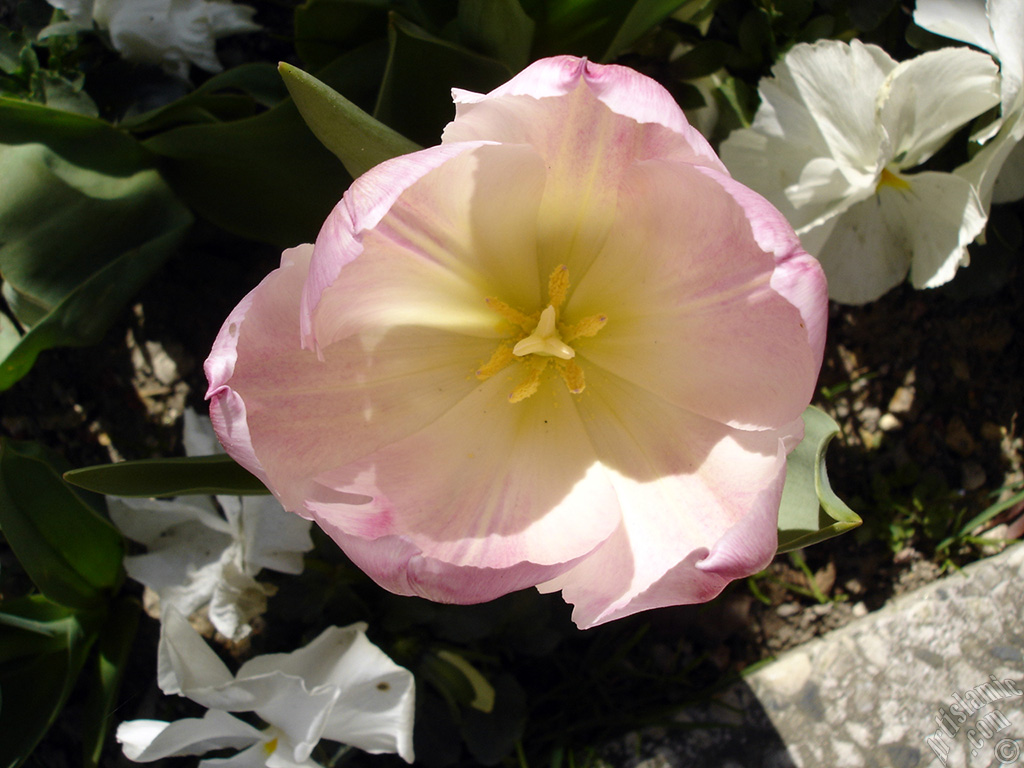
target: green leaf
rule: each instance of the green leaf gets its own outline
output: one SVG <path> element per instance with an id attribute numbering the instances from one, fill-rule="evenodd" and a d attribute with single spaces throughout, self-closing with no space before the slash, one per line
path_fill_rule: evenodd
<path id="1" fill-rule="evenodd" d="M 227 123 L 182 126 L 162 133 L 144 142 L 146 148 L 162 156 L 161 169 L 171 186 L 196 211 L 217 225 L 237 235 L 285 247 L 312 241 L 322 223 L 349 183 L 349 179 L 336 161 L 305 128 L 294 105 L 289 101 L 259 116 Z"/>
<path id="2" fill-rule="evenodd" d="M 47 653 L 66 647 L 67 632 L 75 622 L 72 609 L 51 602 L 39 594 L 3 603 L 3 608 L 10 612 L 0 612 L 0 665 L 25 656 Z"/>
<path id="3" fill-rule="evenodd" d="M 403 135 L 424 145 L 438 144 L 443 127 L 455 117 L 450 93 L 453 87 L 479 92 L 488 92 L 510 78 L 514 71 L 501 63 L 434 36 L 398 15 L 392 15 L 389 32 L 390 52 L 374 115 L 378 119 Z"/>
<path id="4" fill-rule="evenodd" d="M 56 73 L 48 71 L 41 71 L 34 76 L 39 79 L 44 96 L 46 105 L 53 108 L 92 117 L 98 117 L 99 112 L 94 100 L 81 88 L 85 78 L 80 78 L 81 82 L 71 82 L 66 78 Z"/>
<path id="5" fill-rule="evenodd" d="M 295 50 L 307 68 L 315 70 L 328 64 L 360 42 L 383 34 L 386 27 L 388 0 L 308 0 L 295 8 L 294 20 Z"/>
<path id="6" fill-rule="evenodd" d="M 684 4 L 684 0 L 637 0 L 621 23 L 614 37 L 601 57 L 601 61 L 606 62 L 611 61 L 619 56 L 649 30 L 663 21 L 677 9 Z"/>
<path id="7" fill-rule="evenodd" d="M 486 712 L 473 708 L 466 710 L 462 719 L 461 730 L 468 749 L 480 765 L 497 765 L 512 752 L 517 742 L 522 738 L 528 713 L 526 693 L 514 677 L 506 672 L 497 676 L 494 685 L 494 707 Z"/>
<path id="8" fill-rule="evenodd" d="M 321 143 L 341 161 L 351 176 L 355 178 L 379 163 L 396 156 L 416 151 L 421 147 L 375 119 L 316 78 L 291 65 L 281 62 L 279 69 L 287 88 L 307 125 Z"/>
<path id="9" fill-rule="evenodd" d="M 490 713 L 494 709 L 495 695 L 494 688 L 480 672 L 463 657 L 451 651 L 445 650 L 439 650 L 435 653 L 439 659 L 456 668 L 466 678 L 473 690 L 473 696 L 467 705 L 484 713 Z"/>
<path id="10" fill-rule="evenodd" d="M 50 639 L 27 658 L 7 659 L 0 660 L 0 699 L 3 708 L 0 714 L 0 767 L 14 768 L 24 761 L 59 715 L 95 640 L 102 613 L 73 611 L 53 604 L 39 594 L 28 598 L 5 601 L 0 616 L 0 645 L 24 644 L 41 635 Z M 25 629 L 25 623 L 38 625 L 36 629 Z"/>
<path id="11" fill-rule="evenodd" d="M 112 605 L 96 646 L 97 653 L 92 656 L 85 680 L 87 684 L 87 699 L 83 727 L 83 764 L 89 768 L 98 766 L 108 729 L 114 713 L 117 695 L 136 634 L 140 612 L 140 605 L 133 600 L 122 598 Z"/>
<path id="12" fill-rule="evenodd" d="M 68 163 L 112 176 L 128 176 L 134 174 L 147 165 L 147 158 L 138 143 L 128 135 L 114 128 L 103 120 L 8 98 L 0 97 L 0 144 L 15 145 L 43 143 Z"/>
<path id="13" fill-rule="evenodd" d="M 284 247 L 312 241 L 326 218 L 352 180 L 337 159 L 320 144 L 304 123 L 294 103 L 288 99 L 263 114 L 231 122 L 180 126 L 144 141 L 145 148 L 160 155 L 160 169 L 175 191 L 202 216 L 234 234 Z M 348 54 L 317 75 L 318 79 L 340 92 L 358 91 L 365 86 L 365 66 L 373 68 L 384 53 L 382 47 L 367 47 Z"/>
<path id="14" fill-rule="evenodd" d="M 468 706 L 477 699 L 476 681 L 471 680 L 465 673 L 461 665 L 457 666 L 441 656 L 442 652 L 451 656 L 455 655 L 445 651 L 432 651 L 423 655 L 416 670 L 416 677 L 425 681 L 443 696 L 453 710 L 461 706 Z"/>
<path id="15" fill-rule="evenodd" d="M 606 63 L 619 55 L 650 29 L 685 4 L 685 0 L 550 0 L 545 4 L 546 14 L 538 22 L 536 56 L 571 53 Z"/>
<path id="16" fill-rule="evenodd" d="M 191 494 L 219 494 L 242 495 L 267 494 L 267 490 L 261 482 L 227 455 L 218 455 L 132 461 L 81 468 L 65 472 L 64 480 L 84 489 L 110 495 L 146 497 L 161 497 Z"/>
<path id="17" fill-rule="evenodd" d="M 258 105 L 273 107 L 288 96 L 274 65 L 264 62 L 244 64 L 221 73 L 211 78 L 193 92 L 162 107 L 121 120 L 118 126 L 135 134 L 149 134 L 183 125 L 244 119 L 256 115 Z"/>
<path id="18" fill-rule="evenodd" d="M 45 449 L 35 444 L 15 442 L 0 437 L 0 526 L 8 543 L 24 569 L 38 589 L 52 601 L 74 608 L 91 608 L 103 603 L 106 593 L 116 588 L 122 579 L 123 540 L 119 532 L 61 479 Z"/>
<path id="19" fill-rule="evenodd" d="M 803 414 L 805 429 L 804 439 L 787 457 L 787 473 L 779 514 L 779 537 L 778 552 L 783 553 L 822 541 L 857 527 L 863 521 L 834 492 L 829 483 L 825 463 L 825 451 L 833 437 L 840 432 L 839 426 L 825 413 L 814 407 L 808 407 Z"/>
<path id="20" fill-rule="evenodd" d="M 69 162 L 41 143 L 0 147 L 0 175 L 4 180 L 4 193 L 0 201 L 0 270 L 4 278 L 3 295 L 16 319 L 28 331 L 0 362 L 0 390 L 8 388 L 26 374 L 40 351 L 56 346 L 83 346 L 98 342 L 125 304 L 176 247 L 191 223 L 191 216 L 175 198 L 155 170 L 139 170 L 127 176 L 108 175 Z"/>
<path id="21" fill-rule="evenodd" d="M 706 36 L 715 11 L 722 0 L 684 0 L 680 7 L 671 15 L 674 19 L 691 25 L 697 28 L 702 35 Z"/>
<path id="22" fill-rule="evenodd" d="M 21 67 L 21 51 L 29 44 L 20 33 L 0 27 L 0 70 L 7 74 L 13 74 Z"/>
<path id="23" fill-rule="evenodd" d="M 467 46 L 506 65 L 513 73 L 523 69 L 529 61 L 530 50 L 534 32 L 534 22 L 523 10 L 518 0 L 460 0 L 457 17 L 461 39 Z"/>

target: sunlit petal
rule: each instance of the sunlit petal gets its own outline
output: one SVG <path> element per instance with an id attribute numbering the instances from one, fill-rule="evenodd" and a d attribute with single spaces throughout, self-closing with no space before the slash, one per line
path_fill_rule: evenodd
<path id="1" fill-rule="evenodd" d="M 623 511 L 621 526 L 605 544 L 573 569 L 540 588 L 544 591 L 561 589 L 566 600 L 574 604 L 574 620 L 583 628 L 654 607 L 705 601 L 717 594 L 728 581 L 760 570 L 774 557 L 778 507 L 785 471 L 784 441 L 800 428 L 793 423 L 778 431 L 752 432 L 738 431 L 678 409 L 614 377 L 598 375 L 590 396 L 579 403 L 602 461 L 612 474 L 614 489 Z"/>
<path id="2" fill-rule="evenodd" d="M 247 746 L 260 739 L 260 732 L 252 726 L 227 713 L 211 709 L 200 719 L 193 718 L 179 720 L 171 723 L 151 720 L 138 720 L 121 723 L 116 732 L 117 741 L 122 745 L 126 757 L 137 762 L 149 762 L 171 756 L 200 755 L 212 750 L 231 747 L 236 748 Z"/>

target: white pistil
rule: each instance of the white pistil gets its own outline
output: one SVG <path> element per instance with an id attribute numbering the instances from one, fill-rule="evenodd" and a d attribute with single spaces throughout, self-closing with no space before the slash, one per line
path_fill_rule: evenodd
<path id="1" fill-rule="evenodd" d="M 549 304 L 541 313 L 536 327 L 530 335 L 516 343 L 512 351 L 515 356 L 523 357 L 532 354 L 544 357 L 555 357 L 565 360 L 571 360 L 575 355 L 574 349 L 561 340 L 556 325 L 556 308 Z"/>

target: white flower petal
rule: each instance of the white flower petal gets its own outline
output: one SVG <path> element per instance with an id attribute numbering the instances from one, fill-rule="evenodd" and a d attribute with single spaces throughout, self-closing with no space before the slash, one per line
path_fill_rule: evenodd
<path id="1" fill-rule="evenodd" d="M 998 181 L 1012 153 L 1019 156 L 1018 148 L 1024 135 L 1024 109 L 1005 121 L 994 138 L 990 139 L 969 161 L 955 170 L 955 174 L 971 183 L 977 191 L 983 207 L 987 210 L 993 200 L 997 202 L 1009 202 L 1015 199 L 1014 193 L 1010 191 L 1020 187 L 1020 181 L 1015 186 L 1012 180 L 1014 171 L 1009 171 L 1010 176 L 1007 182 Z M 1002 190 L 996 200 L 995 189 L 998 184 Z"/>
<path id="2" fill-rule="evenodd" d="M 182 614 L 170 607 L 162 615 L 161 632 L 158 650 L 158 684 L 165 693 L 185 695 L 194 700 L 192 692 L 230 683 L 234 678 L 225 665 L 192 627 Z"/>
<path id="3" fill-rule="evenodd" d="M 943 173 L 928 172 L 910 176 L 913 196 L 893 189 L 889 196 L 897 199 L 892 211 L 894 216 L 899 212 L 908 234 L 913 256 L 910 272 L 910 279 L 915 288 L 933 288 L 952 280 L 958 268 L 969 263 L 967 247 L 984 229 L 988 216 L 973 188 L 956 176 Z M 883 206 L 889 202 L 883 197 Z"/>
<path id="4" fill-rule="evenodd" d="M 1024 110 L 1024 48 L 1024 6 L 1017 0 L 988 0 L 989 23 L 993 33 L 996 49 L 992 52 L 1000 62 L 1002 78 L 1002 100 L 1004 117 L 1009 118 L 1011 114 Z"/>
<path id="5" fill-rule="evenodd" d="M 94 0 L 46 0 L 53 7 L 62 10 L 76 26 L 82 29 L 92 29 L 92 20 Z"/>
<path id="6" fill-rule="evenodd" d="M 196 523 L 207 529 L 206 533 L 215 532 L 230 535 L 230 529 L 226 521 L 217 511 L 209 497 L 201 496 L 192 496 L 185 499 L 155 499 L 109 496 L 108 507 L 112 521 L 124 535 L 136 542 L 150 546 L 162 544 L 167 541 L 169 532 L 176 526 L 188 527 Z M 187 537 L 202 534 L 190 532 Z"/>
<path id="7" fill-rule="evenodd" d="M 116 735 L 118 742 L 122 744 L 125 756 L 136 762 L 149 762 L 170 756 L 199 755 L 215 749 L 246 746 L 260 739 L 260 732 L 255 728 L 225 712 L 212 710 L 205 713 L 203 719 L 189 718 L 169 723 L 161 721 L 141 720 L 124 722 L 118 727 Z"/>
<path id="8" fill-rule="evenodd" d="M 339 695 L 338 689 L 332 686 L 310 686 L 301 678 L 276 670 L 256 675 L 240 670 L 236 680 L 231 684 L 203 693 L 204 703 L 224 709 L 254 711 L 263 720 L 286 736 L 290 758 L 300 761 L 308 758 L 322 736 L 327 719 Z"/>
<path id="9" fill-rule="evenodd" d="M 251 633 L 249 622 L 266 610 L 268 593 L 254 578 L 241 570 L 237 561 L 228 556 L 221 560 L 218 576 L 209 600 L 209 618 L 216 630 L 236 643 Z"/>
<path id="10" fill-rule="evenodd" d="M 838 220 L 828 240 L 820 250 L 819 257 L 828 277 L 831 296 L 842 303 L 861 304 L 874 300 L 903 281 L 909 271 L 916 288 L 934 287 L 950 280 L 967 256 L 966 247 L 983 229 L 986 217 L 976 194 L 971 186 L 952 174 L 927 172 L 901 178 L 909 183 L 909 190 L 884 185 L 876 196 L 853 207 Z"/>
<path id="11" fill-rule="evenodd" d="M 990 52 L 995 52 L 995 43 L 986 13 L 986 0 L 917 0 L 914 13 L 914 22 L 935 34 L 965 42 Z"/>
<path id="12" fill-rule="evenodd" d="M 303 553 L 312 550 L 314 545 L 310 533 L 311 522 L 284 510 L 280 503 L 271 496 L 250 496 L 242 498 L 241 522 L 246 565 L 253 569 L 266 568 L 287 574 L 297 574 L 303 571 Z"/>
<path id="13" fill-rule="evenodd" d="M 901 64 L 891 72 L 879 93 L 880 119 L 891 140 L 891 150 L 896 167 L 912 168 L 924 162 L 947 141 L 952 134 L 968 121 L 999 103 L 999 77 L 997 68 L 989 55 L 963 48 L 949 48 L 922 54 Z"/>
<path id="14" fill-rule="evenodd" d="M 162 610 L 168 607 L 173 607 L 184 616 L 189 616 L 209 603 L 223 577 L 223 567 L 219 559 L 196 568 L 190 568 L 181 580 L 171 585 L 161 587 L 157 592 Z M 142 576 L 150 576 L 157 565 L 163 561 L 147 562 L 155 555 L 143 555 L 136 559 L 130 558 L 126 559 L 126 569 L 132 577 L 149 586 Z M 139 574 L 143 567 L 150 569 Z M 162 557 L 165 553 L 156 553 Z"/>
<path id="15" fill-rule="evenodd" d="M 896 65 L 880 48 L 859 44 L 846 45 L 837 41 L 823 41 L 814 45 L 798 44 L 773 68 L 773 77 L 760 82 L 761 103 L 751 128 L 734 131 L 721 146 L 722 157 L 733 176 L 764 196 L 783 213 L 799 234 L 822 224 L 871 194 L 887 158 L 886 135 L 874 116 L 877 92 Z"/>
<path id="16" fill-rule="evenodd" d="M 863 173 L 874 174 L 878 161 L 878 150 L 883 137 L 875 118 L 875 98 L 884 80 L 897 65 L 881 48 L 854 40 L 849 45 L 829 40 L 810 45 L 801 44 L 794 47 L 774 70 L 778 87 L 783 88 L 803 105 L 820 132 L 830 152 L 854 183 L 858 183 Z"/>
<path id="17" fill-rule="evenodd" d="M 193 408 L 185 408 L 183 423 L 183 444 L 187 456 L 201 456 L 224 453 L 224 450 L 216 436 L 209 418 L 199 415 Z"/>
<path id="18" fill-rule="evenodd" d="M 1018 141 L 1013 144 L 1013 148 L 1007 155 L 1001 166 L 992 191 L 992 202 L 999 203 L 1013 202 L 1024 198 L 1024 143 Z"/>
<path id="19" fill-rule="evenodd" d="M 294 759 L 290 745 L 284 735 L 277 735 L 275 729 L 270 728 L 263 733 L 263 741 L 229 758 L 203 760 L 199 763 L 199 768 L 324 768 L 321 764 L 309 758 L 301 760 Z"/>
<path id="20" fill-rule="evenodd" d="M 257 657 L 247 662 L 239 672 L 239 677 L 264 674 L 274 670 L 301 678 L 311 687 L 332 686 L 341 692 L 328 717 L 321 737 L 351 745 L 372 753 L 396 753 L 412 763 L 412 729 L 414 709 L 414 678 L 409 671 L 399 666 L 366 638 L 364 623 L 343 628 L 330 627 L 305 647 L 289 654 L 271 654 Z"/>

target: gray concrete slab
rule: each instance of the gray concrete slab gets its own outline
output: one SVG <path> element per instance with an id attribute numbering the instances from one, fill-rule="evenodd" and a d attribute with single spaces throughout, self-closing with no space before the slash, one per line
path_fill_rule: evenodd
<path id="1" fill-rule="evenodd" d="M 722 768 L 915 768 L 929 766 L 987 768 L 1024 765 L 1024 543 L 888 602 L 882 609 L 786 653 L 724 692 L 713 705 L 682 711 L 678 717 L 679 729 L 655 729 L 635 734 L 608 755 L 618 768 L 681 768 L 691 766 Z"/>

